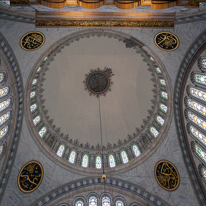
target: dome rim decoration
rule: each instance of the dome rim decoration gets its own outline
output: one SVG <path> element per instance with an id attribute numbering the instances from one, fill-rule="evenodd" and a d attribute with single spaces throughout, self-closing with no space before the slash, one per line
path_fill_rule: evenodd
<path id="1" fill-rule="evenodd" d="M 39 78 L 37 72 L 44 64 L 50 58 L 49 54 L 53 52 L 55 48 L 60 52 L 60 47 L 64 47 L 64 42 L 66 44 L 69 40 L 74 41 L 84 37 L 93 36 L 102 36 L 100 35 L 116 38 L 124 43 L 127 48 L 139 48 L 147 54 L 149 63 L 154 68 L 159 67 L 162 72 L 159 74 L 158 72 L 152 71 L 156 77 L 154 81 L 157 86 L 158 90 L 155 90 L 157 98 L 154 103 L 155 107 L 154 111 L 151 115 L 151 117 L 145 124 L 145 128 L 137 135 L 136 139 L 130 140 L 113 148 L 104 148 L 104 165 L 109 154 L 115 155 L 116 166 L 112 168 L 109 167 L 105 168 L 105 172 L 109 172 L 111 174 L 117 174 L 128 170 L 135 167 L 140 164 L 153 154 L 154 151 L 158 148 L 165 136 L 170 125 L 172 114 L 172 91 L 169 77 L 164 66 L 156 55 L 147 47 L 129 35 L 119 32 L 104 30 L 95 29 L 91 30 L 85 30 L 80 32 L 76 32 L 61 39 L 55 43 L 46 51 L 41 56 L 34 66 L 31 72 L 26 85 L 25 103 L 26 105 L 26 117 L 28 126 L 34 140 L 39 147 L 50 159 L 66 169 L 72 171 L 77 172 L 84 175 L 86 171 L 90 174 L 101 174 L 103 169 L 97 169 L 91 166 L 95 161 L 95 157 L 99 155 L 101 156 L 101 150 L 95 149 L 90 149 L 86 147 L 81 147 L 74 144 L 70 144 L 66 136 L 65 137 L 60 134 L 50 131 L 50 126 L 48 122 L 43 122 L 45 114 L 40 114 L 41 119 L 38 123 L 38 129 L 34 126 L 30 108 L 31 104 L 37 103 L 37 107 L 41 109 L 40 101 L 35 100 L 41 95 L 41 91 L 36 89 L 38 87 L 32 85 L 33 78 Z M 81 158 L 76 157 L 74 164 L 69 162 L 70 153 L 75 149 L 77 156 L 81 156 L 87 154 L 89 158 L 88 167 L 81 166 L 82 164 Z M 128 163 L 123 163 L 120 156 L 120 152 L 126 150 L 128 158 Z M 158 134 L 158 138 L 154 138 L 150 132 L 150 128 L 153 124 L 156 129 L 157 127 Z M 155 118 L 160 112 L 165 120 L 163 126 L 160 125 Z M 138 147 L 141 154 L 136 158 L 132 148 L 135 143 Z M 58 157 L 56 154 L 60 145 L 64 145 L 65 150 L 62 153 L 62 157 Z M 165 114 L 158 108 L 160 103 L 167 105 L 167 112 Z M 147 142 L 139 147 L 137 139 L 138 137 Z M 38 134 L 43 127 L 47 128 L 41 139 Z M 30 91 L 37 91 L 32 101 L 30 101 Z M 163 78 L 166 83 L 166 87 L 161 86 L 159 80 Z M 161 95 L 161 91 L 167 92 L 167 99 L 164 99 Z M 52 138 L 52 141 L 56 143 L 49 147 L 49 138 Z M 45 66 L 45 71 L 48 69 Z M 37 115 L 35 112 L 35 118 Z M 145 136 L 149 134 L 149 137 Z"/>

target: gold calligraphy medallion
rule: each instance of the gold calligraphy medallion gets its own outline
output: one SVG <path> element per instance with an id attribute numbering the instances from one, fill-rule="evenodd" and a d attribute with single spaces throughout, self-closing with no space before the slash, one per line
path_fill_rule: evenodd
<path id="1" fill-rule="evenodd" d="M 33 32 L 26 33 L 21 39 L 20 42 L 21 47 L 25 50 L 29 51 L 33 51 L 41 47 L 44 43 L 45 39 L 44 35 L 40 32 L 33 31 Z"/>
<path id="2" fill-rule="evenodd" d="M 170 162 L 166 160 L 162 160 L 157 163 L 155 167 L 155 176 L 156 180 L 160 186 L 164 189 L 168 191 L 172 191 L 176 190 L 179 185 L 180 181 L 180 179 L 178 171 L 174 165 Z"/>
<path id="3" fill-rule="evenodd" d="M 169 32 L 162 32 L 158 33 L 154 38 L 154 41 L 157 47 L 158 47 L 163 50 L 168 51 L 172 51 L 178 48 L 179 44 L 179 40 L 177 36 Z"/>
<path id="4" fill-rule="evenodd" d="M 21 191 L 27 193 L 29 193 L 37 189 L 41 182 L 43 178 L 43 170 L 42 166 L 39 162 L 35 161 L 31 161 L 27 163 L 26 163 L 22 168 L 18 176 L 18 185 Z"/>

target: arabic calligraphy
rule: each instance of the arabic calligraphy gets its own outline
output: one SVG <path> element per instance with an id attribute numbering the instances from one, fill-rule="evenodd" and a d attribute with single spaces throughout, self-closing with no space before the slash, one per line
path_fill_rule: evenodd
<path id="1" fill-rule="evenodd" d="M 30 33 L 26 33 L 21 39 L 20 44 L 23 49 L 28 51 L 32 51 L 37 49 L 41 47 L 44 44 L 45 38 L 43 34 L 39 32 L 28 32 Z"/>
<path id="2" fill-rule="evenodd" d="M 161 49 L 167 51 L 172 51 L 178 48 L 179 44 L 179 39 L 173 34 L 169 32 L 161 32 L 157 34 L 154 39 L 156 45 Z"/>
<path id="3" fill-rule="evenodd" d="M 40 184 L 42 180 L 43 176 L 43 169 L 40 163 L 36 161 L 31 161 L 27 163 L 22 167 L 22 168 L 19 174 L 18 179 L 18 185 L 21 191 L 26 192 L 24 193 L 29 193 L 37 189 L 37 188 Z"/>
<path id="4" fill-rule="evenodd" d="M 176 168 L 171 162 L 164 160 L 162 160 L 157 163 L 155 167 L 155 177 L 159 185 L 166 190 L 170 191 L 174 191 L 179 185 L 180 180 L 179 175 L 179 174 Z"/>

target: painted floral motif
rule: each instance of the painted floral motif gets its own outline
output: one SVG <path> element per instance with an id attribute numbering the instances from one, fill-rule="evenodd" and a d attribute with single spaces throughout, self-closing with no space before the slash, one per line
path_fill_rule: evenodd
<path id="1" fill-rule="evenodd" d="M 62 157 L 63 153 L 65 149 L 65 146 L 64 145 L 60 145 L 59 150 L 58 148 L 57 155 L 60 157 Z"/>
<path id="2" fill-rule="evenodd" d="M 9 89 L 9 87 L 5 87 L 1 89 L 0 90 L 0 98 L 4 97 L 4 96 L 8 95 Z"/>
<path id="3" fill-rule="evenodd" d="M 115 167 L 116 165 L 114 157 L 111 153 L 109 156 L 109 163 L 110 167 Z"/>
<path id="4" fill-rule="evenodd" d="M 93 196 L 89 198 L 89 206 L 97 206 L 97 198 Z"/>
<path id="5" fill-rule="evenodd" d="M 9 110 L 8 112 L 0 117 L 0 126 L 1 126 L 6 122 L 9 120 L 11 113 Z"/>
<path id="6" fill-rule="evenodd" d="M 206 129 L 206 122 L 202 120 L 202 119 L 198 117 L 194 114 L 190 112 L 188 112 L 188 116 L 191 121 L 192 121 L 200 127 L 204 129 L 205 131 Z"/>
<path id="7" fill-rule="evenodd" d="M 34 92 L 33 90 L 30 94 L 30 99 L 34 98 L 36 94 L 35 90 Z"/>
<path id="8" fill-rule="evenodd" d="M 167 106 L 161 103 L 160 104 L 159 106 L 161 110 L 165 113 L 167 112 Z"/>
<path id="9" fill-rule="evenodd" d="M 161 85 L 166 86 L 166 83 L 164 79 L 161 79 L 159 80 Z"/>
<path id="10" fill-rule="evenodd" d="M 97 169 L 101 169 L 102 167 L 102 160 L 100 156 L 97 156 L 96 159 L 96 167 Z"/>
<path id="11" fill-rule="evenodd" d="M 6 136 L 8 132 L 8 127 L 9 129 L 8 125 L 6 126 L 1 130 L 0 131 L 0 140 L 1 140 Z"/>
<path id="12" fill-rule="evenodd" d="M 4 111 L 6 109 L 10 106 L 11 102 L 11 99 L 10 98 L 0 103 L 0 112 Z"/>
<path id="13" fill-rule="evenodd" d="M 40 131 L 39 132 L 40 137 L 42 137 L 46 134 L 47 130 L 47 128 L 46 127 L 42 127 Z"/>
<path id="14" fill-rule="evenodd" d="M 191 95 L 195 96 L 195 97 L 200 99 L 204 101 L 206 101 L 206 93 L 200 90 L 194 88 L 190 88 L 190 91 Z"/>
<path id="15" fill-rule="evenodd" d="M 31 113 L 32 112 L 34 112 L 37 108 L 37 104 L 36 103 L 30 106 Z"/>
<path id="16" fill-rule="evenodd" d="M 154 129 L 153 125 L 151 128 L 150 126 L 150 131 L 153 136 L 156 137 L 157 137 L 159 133 L 156 129 L 155 127 Z"/>
<path id="17" fill-rule="evenodd" d="M 195 110 L 202 114 L 203 115 L 205 115 L 206 117 L 206 107 L 205 107 L 198 103 L 192 100 L 188 99 L 188 103 L 189 107 L 190 107 Z"/>
<path id="18" fill-rule="evenodd" d="M 75 161 L 76 155 L 76 151 L 74 149 L 70 154 L 69 158 L 69 162 L 72 163 L 76 162 Z"/>
<path id="19" fill-rule="evenodd" d="M 190 126 L 190 130 L 193 135 L 200 141 L 205 145 L 206 145 L 206 139 L 205 135 L 204 135 L 195 128 L 192 126 Z"/>
<path id="20" fill-rule="evenodd" d="M 168 99 L 168 97 L 167 93 L 162 91 L 161 94 L 162 97 L 166 99 Z"/>
<path id="21" fill-rule="evenodd" d="M 164 120 L 161 116 L 157 116 L 156 119 L 158 123 L 162 126 L 164 124 Z"/>
<path id="22" fill-rule="evenodd" d="M 88 164 L 89 158 L 87 154 L 84 154 L 82 161 L 82 166 L 84 167 L 88 167 Z"/>
<path id="23" fill-rule="evenodd" d="M 36 116 L 33 120 L 34 125 L 36 126 L 39 122 L 41 118 L 39 114 L 38 116 Z"/>
<path id="24" fill-rule="evenodd" d="M 136 146 L 138 145 L 133 145 L 132 149 L 133 149 L 135 156 L 138 157 L 141 153 L 138 147 Z"/>
<path id="25" fill-rule="evenodd" d="M 201 159 L 205 162 L 206 162 L 206 155 L 205 151 L 204 151 L 199 147 L 196 145 L 195 144 L 195 148 L 196 152 Z"/>
<path id="26" fill-rule="evenodd" d="M 129 161 L 127 155 L 126 151 L 122 151 L 121 154 L 122 159 L 123 163 L 127 163 Z"/>

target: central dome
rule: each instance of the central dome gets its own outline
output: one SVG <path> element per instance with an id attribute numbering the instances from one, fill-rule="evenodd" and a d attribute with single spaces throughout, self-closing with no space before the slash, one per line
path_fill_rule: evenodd
<path id="1" fill-rule="evenodd" d="M 147 118 L 149 109 L 151 109 L 153 96 L 153 85 L 151 73 L 148 69 L 149 67 L 147 62 L 143 61 L 143 57 L 141 53 L 137 54 L 135 49 L 126 48 L 124 43 L 116 39 L 103 36 L 99 37 L 95 37 L 89 38 L 84 38 L 74 42 L 68 46 L 63 48 L 59 54 L 58 52 L 48 67 L 43 84 L 43 93 L 44 104 L 49 116 L 56 128 L 60 128 L 61 132 L 65 135 L 69 135 L 72 140 L 76 140 L 84 145 L 88 143 L 92 147 L 97 147 L 98 144 L 101 144 L 100 127 L 100 112 L 101 118 L 103 142 L 103 146 L 118 144 L 118 140 L 124 141 L 126 138 L 136 132 L 136 128 L 140 128 L 143 123 L 143 119 Z M 95 94 L 105 93 L 108 89 L 112 90 L 96 99 Z M 106 68 L 111 68 L 110 75 L 106 70 Z M 86 90 L 84 81 L 86 81 L 86 86 L 88 90 Z"/>

